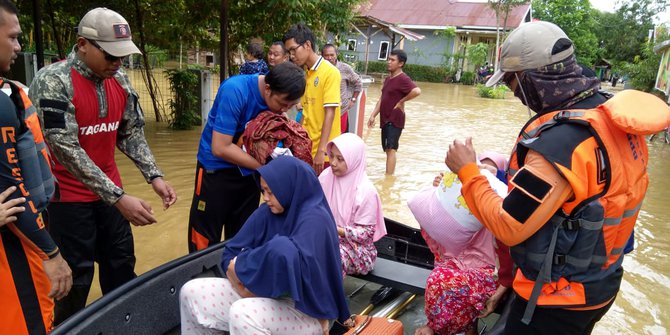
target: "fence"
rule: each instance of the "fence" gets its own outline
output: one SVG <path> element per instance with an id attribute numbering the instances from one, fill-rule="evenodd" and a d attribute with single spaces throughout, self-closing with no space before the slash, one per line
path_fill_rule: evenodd
<path id="1" fill-rule="evenodd" d="M 156 120 L 156 115 L 160 114 L 163 120 L 167 121 L 171 119 L 171 113 L 169 105 L 170 100 L 173 99 L 174 93 L 170 87 L 170 83 L 166 74 L 166 70 L 179 68 L 181 63 L 182 68 L 186 68 L 189 64 L 195 64 L 194 59 L 190 57 L 180 62 L 177 57 L 171 56 L 167 56 L 164 58 L 150 57 L 150 63 L 153 63 L 151 72 L 153 77 L 153 84 L 156 95 L 155 106 L 152 100 L 145 77 L 144 69 L 140 66 L 139 59 L 132 59 L 132 61 L 127 61 L 124 65 L 133 86 L 138 93 L 141 106 L 147 120 Z M 219 87 L 219 73 L 212 73 L 210 78 L 211 84 L 211 99 L 206 101 L 200 101 L 204 104 L 203 108 L 208 111 Z M 211 60 L 205 57 L 204 63 Z M 202 56 L 200 65 L 203 65 Z"/>

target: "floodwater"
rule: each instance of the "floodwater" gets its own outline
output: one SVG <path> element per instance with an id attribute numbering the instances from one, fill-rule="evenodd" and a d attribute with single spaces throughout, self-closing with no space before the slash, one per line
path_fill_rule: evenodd
<path id="1" fill-rule="evenodd" d="M 368 146 L 368 173 L 381 195 L 386 216 L 413 226 L 418 226 L 406 205 L 406 201 L 417 191 L 429 185 L 436 174 L 445 169 L 444 158 L 449 143 L 456 138 L 461 139 L 471 135 L 477 151 L 493 150 L 509 154 L 518 131 L 528 118 L 527 109 L 509 93 L 505 101 L 477 98 L 474 87 L 449 84 L 418 83 L 423 92 L 420 97 L 406 104 L 407 120 L 397 157 L 398 162 L 395 176 L 384 176 L 385 156 L 380 145 L 380 130 L 376 128 L 364 131 L 364 138 Z M 622 288 L 612 309 L 595 328 L 594 334 L 667 334 L 670 326 L 670 313 L 665 313 L 670 306 L 670 235 L 666 225 L 670 220 L 670 210 L 667 204 L 670 197 L 670 147 L 657 138 L 649 147 L 650 155 L 649 171 L 651 182 L 635 231 L 636 250 L 627 256 L 624 262 L 625 272 Z M 136 271 L 140 274 L 187 253 L 186 241 L 188 216 L 193 189 L 196 154 L 201 129 L 186 131 L 172 131 L 164 124 L 148 121 L 146 135 L 159 164 L 166 174 L 166 178 L 176 189 L 179 199 L 173 207 L 165 211 L 160 206 L 160 201 L 131 162 L 121 154 L 117 155 L 126 192 L 150 200 L 159 223 L 146 227 L 134 227 L 137 262 Z M 371 112 L 380 94 L 380 85 L 374 84 L 368 89 L 367 112 Z M 99 297 L 99 289 L 94 287 L 89 301 Z"/>

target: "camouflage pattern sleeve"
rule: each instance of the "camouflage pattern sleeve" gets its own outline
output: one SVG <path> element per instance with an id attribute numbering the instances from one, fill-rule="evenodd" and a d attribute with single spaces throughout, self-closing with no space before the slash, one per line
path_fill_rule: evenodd
<path id="1" fill-rule="evenodd" d="M 43 69 L 37 74 L 30 87 L 29 94 L 31 100 L 36 107 L 46 141 L 55 159 L 65 167 L 73 176 L 101 198 L 107 204 L 114 204 L 124 193 L 91 159 L 80 145 L 78 138 L 78 126 L 75 116 L 75 109 L 71 101 L 73 89 L 69 77 L 70 68 L 66 61 Z"/>
<path id="2" fill-rule="evenodd" d="M 158 167 L 144 135 L 144 129 L 145 123 L 143 113 L 139 104 L 139 100 L 138 95 L 132 87 L 126 73 L 120 71 L 117 78 L 126 91 L 129 92 L 127 103 L 117 133 L 117 147 L 121 151 L 134 162 L 137 167 L 141 172 L 149 184 L 153 178 L 164 176 L 162 172 Z"/>

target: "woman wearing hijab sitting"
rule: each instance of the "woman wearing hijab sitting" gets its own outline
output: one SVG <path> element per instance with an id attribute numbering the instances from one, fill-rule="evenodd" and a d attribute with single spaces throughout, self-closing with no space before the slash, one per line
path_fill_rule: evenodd
<path id="1" fill-rule="evenodd" d="M 366 274 L 373 269 L 377 254 L 374 243 L 386 234 L 386 230 L 380 198 L 374 186 L 369 179 L 366 173 L 366 164 L 365 143 L 360 137 L 351 133 L 344 133 L 327 144 L 327 153 L 330 159 L 330 166 L 318 177 L 336 222 L 340 243 L 340 251 L 343 270 L 343 274 Z"/>
<path id="2" fill-rule="evenodd" d="M 327 334 L 328 320 L 337 319 L 343 323 L 350 315 L 345 299 L 341 274 L 341 267 L 335 223 L 313 169 L 305 163 L 293 157 L 280 156 L 258 169 L 264 202 L 248 219 L 238 234 L 227 242 L 223 253 L 222 267 L 226 272 L 228 278 L 199 278 L 187 282 L 180 291 L 181 334 L 207 334 L 219 331 L 228 331 L 232 334 Z"/>

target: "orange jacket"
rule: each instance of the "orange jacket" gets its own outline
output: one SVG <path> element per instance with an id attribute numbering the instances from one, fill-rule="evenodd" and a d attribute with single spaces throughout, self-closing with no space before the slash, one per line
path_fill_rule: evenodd
<path id="1" fill-rule="evenodd" d="M 670 121 L 670 109 L 661 100 L 642 92 L 624 91 L 598 107 L 591 109 L 551 112 L 536 116 L 528 122 L 521 132 L 510 161 L 509 180 L 510 188 L 508 196 L 504 200 L 496 196 L 487 187 L 471 164 L 461 169 L 459 176 L 463 183 L 462 191 L 471 210 L 500 240 L 512 246 L 512 254 L 518 267 L 513 287 L 518 295 L 530 302 L 524 321 L 529 322 L 535 305 L 569 308 L 593 309 L 608 303 L 618 291 L 623 271 L 621 266 L 623 249 L 632 231 L 648 182 L 646 171 L 648 157 L 645 139 L 641 135 L 665 128 Z"/>
<path id="2" fill-rule="evenodd" d="M 26 197 L 25 207 L 26 211 L 17 215 L 18 221 L 7 226 L 17 235 L 23 237 L 33 246 L 43 259 L 56 256 L 58 249 L 47 233 L 41 214 L 46 208 L 55 190 L 54 179 L 50 169 L 50 160 L 44 140 L 36 110 L 24 91 L 13 82 L 0 78 L 0 87 L 7 84 L 11 90 L 10 101 L 13 106 L 7 103 L 7 112 L 2 126 L 0 146 L 4 152 L 3 159 L 0 163 L 0 187 L 2 191 L 11 186 L 16 186 L 20 192 L 15 192 L 9 199 L 20 196 Z"/>

